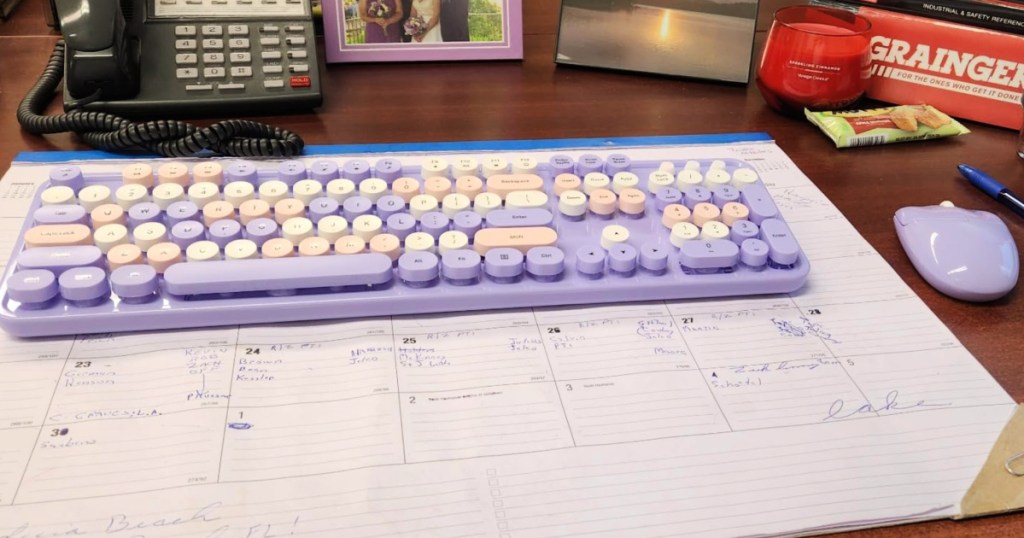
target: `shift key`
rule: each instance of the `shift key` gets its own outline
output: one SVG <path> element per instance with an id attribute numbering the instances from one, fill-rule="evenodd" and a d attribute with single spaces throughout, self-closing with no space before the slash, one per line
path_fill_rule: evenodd
<path id="1" fill-rule="evenodd" d="M 545 227 L 519 227 L 515 228 L 486 228 L 478 231 L 474 236 L 474 248 L 479 254 L 484 255 L 493 248 L 506 247 L 513 248 L 525 254 L 532 248 L 542 246 L 553 246 L 558 238 L 557 232 L 553 229 Z"/>
<path id="2" fill-rule="evenodd" d="M 97 246 L 89 246 L 74 246 L 40 247 L 22 251 L 17 258 L 17 265 L 19 270 L 44 269 L 52 272 L 58 277 L 66 270 L 77 267 L 93 266 L 102 267 L 103 254 Z"/>

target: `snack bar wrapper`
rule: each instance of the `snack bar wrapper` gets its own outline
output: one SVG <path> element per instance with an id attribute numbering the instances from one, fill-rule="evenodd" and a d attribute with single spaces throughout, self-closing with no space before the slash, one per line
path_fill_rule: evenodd
<path id="1" fill-rule="evenodd" d="M 804 109 L 806 117 L 832 139 L 838 148 L 854 147 L 887 144 L 954 136 L 969 133 L 968 129 L 955 120 L 931 106 L 923 105 L 904 105 L 875 109 L 833 112 L 829 111 L 816 112 Z"/>

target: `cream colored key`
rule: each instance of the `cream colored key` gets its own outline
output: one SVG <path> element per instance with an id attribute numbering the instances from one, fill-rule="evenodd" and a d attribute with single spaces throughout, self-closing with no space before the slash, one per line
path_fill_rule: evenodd
<path id="1" fill-rule="evenodd" d="M 356 187 L 354 182 L 348 179 L 336 179 L 329 181 L 326 187 L 327 196 L 338 202 L 342 203 L 354 194 Z"/>
<path id="2" fill-rule="evenodd" d="M 452 165 L 451 170 L 453 177 L 470 176 L 476 176 L 480 170 L 479 160 L 471 157 L 460 157 L 455 159 Z M 468 193 L 467 196 L 471 196 Z"/>
<path id="3" fill-rule="evenodd" d="M 97 206 L 113 202 L 112 192 L 107 186 L 101 185 L 92 185 L 82 188 L 78 193 L 79 204 L 84 207 L 87 211 L 92 211 Z"/>
<path id="4" fill-rule="evenodd" d="M 449 174 L 449 162 L 445 159 L 441 157 L 431 157 L 426 159 L 425 159 L 421 165 L 421 176 L 425 178 L 436 176 L 447 177 Z"/>
<path id="5" fill-rule="evenodd" d="M 485 228 L 477 231 L 474 237 L 474 248 L 479 254 L 483 255 L 493 248 L 505 247 L 514 248 L 526 254 L 529 249 L 540 246 L 551 246 L 555 244 L 558 238 L 557 232 L 551 228 L 543 227 L 520 227 L 518 228 Z"/>
<path id="6" fill-rule="evenodd" d="M 681 222 L 674 225 L 672 228 L 670 236 L 670 242 L 675 246 L 681 248 L 683 244 L 687 241 L 695 239 L 700 235 L 700 228 L 689 222 Z"/>
<path id="7" fill-rule="evenodd" d="M 333 244 L 339 239 L 349 233 L 349 224 L 345 218 L 337 215 L 330 215 L 319 220 L 317 224 L 317 235 L 326 239 Z"/>
<path id="8" fill-rule="evenodd" d="M 157 185 L 153 188 L 152 195 L 153 200 L 160 208 L 166 210 L 172 204 L 179 201 L 184 201 L 186 198 L 184 187 L 176 183 L 162 183 Z"/>
<path id="9" fill-rule="evenodd" d="M 656 194 L 661 189 L 669 187 L 674 187 L 676 182 L 675 177 L 671 172 L 659 170 L 651 173 L 648 178 L 647 189 L 649 193 Z"/>
<path id="10" fill-rule="evenodd" d="M 168 267 L 182 261 L 182 252 L 180 246 L 171 242 L 164 242 L 151 246 L 147 252 L 147 263 L 155 269 L 157 273 L 163 274 Z"/>
<path id="11" fill-rule="evenodd" d="M 224 251 L 225 259 L 230 260 L 254 259 L 259 257 L 259 246 L 254 242 L 247 239 L 237 239 L 230 242 L 225 246 Z"/>
<path id="12" fill-rule="evenodd" d="M 469 210 L 471 207 L 471 201 L 468 196 L 460 193 L 452 193 L 445 196 L 442 201 L 442 210 L 444 214 L 450 218 L 453 218 L 458 212 Z"/>
<path id="13" fill-rule="evenodd" d="M 253 199 L 243 202 L 239 207 L 239 221 L 243 226 L 247 224 L 251 221 L 258 218 L 272 218 L 271 208 L 267 201 L 260 199 Z"/>
<path id="14" fill-rule="evenodd" d="M 181 163 L 167 163 L 160 166 L 157 171 L 157 181 L 161 184 L 177 184 L 184 188 L 188 186 L 190 182 L 189 172 L 187 166 Z"/>
<path id="15" fill-rule="evenodd" d="M 721 160 L 715 160 L 709 165 L 708 169 L 709 171 L 714 170 L 724 170 L 726 167 L 726 163 Z"/>
<path id="16" fill-rule="evenodd" d="M 59 225 L 43 225 L 35 226 L 26 231 L 23 238 L 26 249 L 39 247 L 60 246 L 92 245 L 92 232 L 89 227 L 81 224 L 61 224 Z"/>
<path id="17" fill-rule="evenodd" d="M 47 188 L 41 193 L 40 198 L 42 205 L 64 205 L 68 204 L 73 205 L 77 204 L 75 193 L 70 187 L 61 185 Z"/>
<path id="18" fill-rule="evenodd" d="M 520 191 L 541 191 L 544 187 L 543 179 L 537 175 L 531 174 L 496 174 L 489 177 L 486 182 L 487 192 L 497 195 L 503 199 L 511 192 Z"/>
<path id="19" fill-rule="evenodd" d="M 627 242 L 630 236 L 629 230 L 621 225 L 607 225 L 602 230 L 600 240 L 600 244 L 605 250 L 609 250 L 616 246 Z"/>
<path id="20" fill-rule="evenodd" d="M 282 238 L 272 238 L 263 243 L 261 247 L 261 254 L 263 258 L 271 259 L 291 257 L 295 254 L 295 247 L 293 243 L 286 239 Z"/>
<path id="21" fill-rule="evenodd" d="M 136 245 L 127 243 L 114 246 L 106 253 L 108 268 L 112 271 L 125 265 L 140 264 L 144 262 L 143 251 Z"/>
<path id="22" fill-rule="evenodd" d="M 352 224 L 353 234 L 361 238 L 365 241 L 369 241 L 375 236 L 381 233 L 383 229 L 383 223 L 380 217 L 373 215 L 360 215 L 353 219 Z"/>
<path id="23" fill-rule="evenodd" d="M 471 199 L 475 198 L 479 194 L 483 191 L 483 181 L 478 177 L 474 175 L 466 175 L 457 177 L 455 184 L 455 189 L 456 193 L 461 194 Z"/>
<path id="24" fill-rule="evenodd" d="M 721 221 L 728 226 L 732 226 L 736 221 L 748 219 L 749 215 L 749 209 L 746 205 L 736 202 L 729 202 L 724 204 L 721 211 Z"/>
<path id="25" fill-rule="evenodd" d="M 427 177 L 424 181 L 424 193 L 433 197 L 440 201 L 452 191 L 452 181 L 445 177 L 433 176 L 431 177 Z"/>
<path id="26" fill-rule="evenodd" d="M 508 174 L 509 165 L 508 161 L 502 157 L 492 156 L 483 159 L 482 164 L 482 172 L 484 177 L 488 179 L 495 175 L 504 174 Z"/>
<path id="27" fill-rule="evenodd" d="M 421 219 L 424 214 L 432 211 L 436 211 L 438 207 L 438 199 L 433 196 L 425 194 L 420 194 L 413 197 L 409 203 L 410 214 L 417 220 Z"/>
<path id="28" fill-rule="evenodd" d="M 371 252 L 383 254 L 387 256 L 393 261 L 397 260 L 401 254 L 401 241 L 397 236 L 390 234 L 378 234 L 371 239 L 369 243 L 369 248 Z"/>
<path id="29" fill-rule="evenodd" d="M 741 190 L 746 186 L 757 181 L 758 177 L 757 173 L 752 169 L 748 168 L 739 168 L 734 171 L 732 175 L 732 185 Z"/>
<path id="30" fill-rule="evenodd" d="M 478 195 L 474 198 L 473 207 L 475 212 L 481 216 L 485 216 L 491 211 L 495 209 L 501 208 L 502 200 L 500 196 L 490 192 L 486 192 Z"/>
<path id="31" fill-rule="evenodd" d="M 610 185 L 610 178 L 605 174 L 598 172 L 592 172 L 585 175 L 583 179 L 583 190 L 588 196 L 593 194 L 594 191 L 598 189 L 607 189 Z"/>
<path id="32" fill-rule="evenodd" d="M 442 233 L 438 239 L 438 250 L 441 255 L 449 251 L 469 248 L 469 238 L 465 233 L 457 230 L 451 230 Z"/>
<path id="33" fill-rule="evenodd" d="M 367 178 L 360 182 L 358 186 L 360 195 L 376 203 L 378 199 L 385 195 L 388 190 L 388 185 L 383 179 L 377 178 Z"/>
<path id="34" fill-rule="evenodd" d="M 562 192 L 559 198 L 559 211 L 564 215 L 571 217 L 579 217 L 585 215 L 587 208 L 587 198 L 582 192 L 574 190 Z"/>
<path id="35" fill-rule="evenodd" d="M 255 198 L 255 188 L 251 183 L 244 181 L 233 181 L 224 186 L 223 194 L 224 200 L 236 208 L 240 207 L 242 203 Z"/>
<path id="36" fill-rule="evenodd" d="M 691 216 L 691 212 L 686 206 L 679 204 L 669 204 L 663 210 L 661 222 L 663 225 L 671 230 L 676 224 L 683 222 L 689 222 Z"/>
<path id="37" fill-rule="evenodd" d="M 309 219 L 301 216 L 286 219 L 281 225 L 281 235 L 295 245 L 299 244 L 303 239 L 314 236 L 314 225 Z"/>
<path id="38" fill-rule="evenodd" d="M 693 207 L 692 214 L 692 222 L 699 227 L 703 227 L 707 222 L 716 220 L 720 217 L 721 211 L 717 206 L 709 203 L 698 203 Z"/>
<path id="39" fill-rule="evenodd" d="M 718 186 L 731 184 L 732 179 L 731 175 L 724 169 L 710 169 L 705 176 L 705 184 L 708 188 L 712 188 Z"/>
<path id="40" fill-rule="evenodd" d="M 624 189 L 631 188 L 636 188 L 639 184 L 639 177 L 635 174 L 631 172 L 617 172 L 612 179 L 612 191 L 620 195 Z"/>
<path id="41" fill-rule="evenodd" d="M 207 204 L 214 201 L 220 200 L 220 193 L 217 185 L 210 182 L 201 182 L 191 184 L 187 190 L 188 199 L 198 207 L 202 208 Z"/>
<path id="42" fill-rule="evenodd" d="M 306 206 L 314 199 L 321 196 L 323 192 L 323 187 L 321 183 L 315 180 L 309 179 L 305 179 L 297 182 L 293 185 L 292 190 L 293 197 L 302 201 Z"/>
<path id="43" fill-rule="evenodd" d="M 674 176 L 675 172 L 675 166 L 673 162 L 669 161 L 664 161 L 659 164 L 658 171 L 666 172 Z"/>
<path id="44" fill-rule="evenodd" d="M 704 181 L 703 175 L 698 171 L 690 169 L 684 169 L 677 174 L 676 179 L 676 188 L 681 191 L 693 186 L 701 186 Z"/>
<path id="45" fill-rule="evenodd" d="M 217 221 L 226 219 L 235 220 L 235 215 L 234 206 L 228 202 L 221 200 L 215 200 L 202 206 L 203 222 L 208 227 Z"/>
<path id="46" fill-rule="evenodd" d="M 546 207 L 548 201 L 548 197 L 544 192 L 538 191 L 516 191 L 509 193 L 506 197 L 505 204 L 506 208 L 515 209 L 540 208 Z"/>
<path id="47" fill-rule="evenodd" d="M 103 253 L 107 253 L 112 248 L 117 245 L 128 243 L 129 241 L 127 228 L 121 224 L 106 224 L 96 229 L 93 233 L 93 242 Z"/>
<path id="48" fill-rule="evenodd" d="M 335 252 L 342 255 L 357 254 L 364 252 L 366 248 L 365 241 L 360 237 L 353 235 L 346 235 L 337 240 L 334 245 Z"/>
<path id="49" fill-rule="evenodd" d="M 435 244 L 434 237 L 424 232 L 413 232 L 405 238 L 405 248 L 406 252 L 418 252 L 422 251 L 429 252 L 433 252 L 435 248 Z"/>
<path id="50" fill-rule="evenodd" d="M 148 189 L 140 185 L 123 185 L 115 190 L 115 199 L 117 204 L 126 210 L 139 203 L 148 201 L 149 197 Z"/>
<path id="51" fill-rule="evenodd" d="M 292 218 L 305 216 L 305 205 L 299 200 L 292 198 L 286 198 L 280 200 L 274 204 L 274 219 L 279 224 L 283 224 L 288 220 Z"/>
<path id="52" fill-rule="evenodd" d="M 331 243 L 323 237 L 307 237 L 298 243 L 298 252 L 300 256 L 318 256 L 331 254 Z"/>
<path id="53" fill-rule="evenodd" d="M 556 176 L 553 183 L 554 193 L 559 196 L 566 191 L 574 191 L 579 190 L 582 184 L 581 180 L 577 175 L 569 173 L 563 173 Z"/>
<path id="54" fill-rule="evenodd" d="M 684 165 L 684 170 L 700 171 L 701 165 L 699 161 L 693 160 L 688 160 Z"/>
<path id="55" fill-rule="evenodd" d="M 140 185 L 148 189 L 154 186 L 155 180 L 152 168 L 148 164 L 140 163 L 129 165 L 122 169 L 122 183 L 126 185 L 131 184 Z"/>
<path id="56" fill-rule="evenodd" d="M 127 224 L 127 218 L 125 210 L 121 206 L 107 203 L 94 208 L 90 213 L 91 225 L 95 229 L 107 224 Z"/>
<path id="57" fill-rule="evenodd" d="M 193 183 L 212 183 L 219 186 L 223 183 L 223 168 L 219 163 L 213 162 L 205 162 L 195 165 L 192 171 L 193 177 Z"/>
<path id="58" fill-rule="evenodd" d="M 289 196 L 289 188 L 287 184 L 279 180 L 271 180 L 263 183 L 258 187 L 259 198 L 265 201 L 272 206 Z"/>
<path id="59" fill-rule="evenodd" d="M 717 221 L 709 221 L 702 226 L 700 235 L 701 239 L 709 240 L 722 239 L 728 238 L 730 231 L 728 226 L 721 222 Z"/>
<path id="60" fill-rule="evenodd" d="M 135 227 L 132 233 L 134 244 L 143 252 L 147 252 L 154 245 L 167 241 L 168 237 L 167 227 L 163 224 L 158 222 L 147 222 Z"/>
<path id="61" fill-rule="evenodd" d="M 536 158 L 529 156 L 521 156 L 512 159 L 511 165 L 513 174 L 536 174 L 538 167 L 538 162 Z"/>

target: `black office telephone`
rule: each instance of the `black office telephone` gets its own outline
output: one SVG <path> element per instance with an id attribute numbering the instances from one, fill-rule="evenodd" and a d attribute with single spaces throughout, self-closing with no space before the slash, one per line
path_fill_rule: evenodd
<path id="1" fill-rule="evenodd" d="M 19 107 L 18 118 L 25 129 L 38 134 L 67 131 L 77 132 L 91 145 L 107 150 L 145 149 L 166 155 L 183 156 L 211 152 L 223 154 L 287 156 L 301 152 L 302 140 L 286 131 L 247 120 L 229 120 L 200 129 L 182 122 L 156 121 L 134 124 L 112 114 L 141 118 L 236 114 L 273 114 L 312 109 L 322 102 L 311 9 L 308 0 L 50 0 L 64 40 L 58 43 L 43 75 Z M 39 116 L 63 77 L 64 116 Z"/>

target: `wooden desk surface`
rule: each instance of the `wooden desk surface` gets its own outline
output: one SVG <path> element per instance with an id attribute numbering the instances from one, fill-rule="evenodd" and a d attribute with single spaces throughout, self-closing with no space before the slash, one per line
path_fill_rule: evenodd
<path id="1" fill-rule="evenodd" d="M 559 1 L 524 0 L 525 60 L 502 62 L 335 65 L 324 67 L 324 105 L 316 114 L 257 118 L 295 131 L 310 144 L 402 142 L 693 134 L 763 131 L 772 135 L 778 144 L 819 187 L 1017 401 L 1024 400 L 1024 322 L 1024 291 L 1020 286 L 1007 297 L 992 304 L 978 305 L 954 301 L 936 292 L 919 277 L 901 249 L 891 222 L 895 210 L 906 205 L 931 205 L 947 199 L 963 207 L 990 210 L 1004 219 L 1020 246 L 1024 240 L 1024 220 L 961 180 L 954 165 L 964 162 L 980 166 L 1018 192 L 1024 193 L 1024 163 L 1015 156 L 1016 132 L 967 123 L 973 133 L 955 139 L 838 151 L 818 129 L 804 120 L 785 118 L 768 109 L 754 85 L 730 85 L 557 66 L 553 63 Z M 12 19 L 0 27 L 0 169 L 20 151 L 86 149 L 70 135 L 53 135 L 44 139 L 21 132 L 13 111 L 41 71 L 57 38 L 43 22 L 44 0 L 25 0 Z M 1024 536 L 1024 515 L 1008 515 L 966 522 L 941 521 L 838 535 L 861 538 L 961 537 Z M 760 28 L 764 29 L 773 9 L 788 0 L 763 1 Z M 758 51 L 766 35 L 761 30 L 757 40 Z"/>

